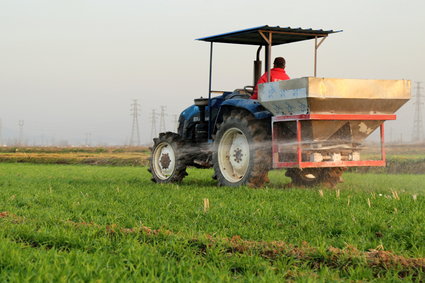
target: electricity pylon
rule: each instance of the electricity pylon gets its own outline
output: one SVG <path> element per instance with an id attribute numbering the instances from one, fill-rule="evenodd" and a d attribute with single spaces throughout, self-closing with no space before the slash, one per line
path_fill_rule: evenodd
<path id="1" fill-rule="evenodd" d="M 3 146 L 2 129 L 2 122 L 0 118 L 0 146 Z"/>
<path id="2" fill-rule="evenodd" d="M 151 138 L 154 139 L 152 138 L 156 137 L 157 133 L 157 128 L 156 123 L 157 115 L 159 114 L 157 114 L 155 109 L 152 109 L 151 118 Z"/>
<path id="3" fill-rule="evenodd" d="M 23 134 L 24 120 L 19 120 L 18 124 L 19 128 L 18 145 L 19 146 L 23 146 L 24 144 L 24 140 L 23 142 L 24 136 Z"/>
<path id="4" fill-rule="evenodd" d="M 173 115 L 174 119 L 174 126 L 175 132 L 178 132 L 178 115 L 176 114 Z"/>
<path id="5" fill-rule="evenodd" d="M 130 146 L 139 146 L 140 144 L 140 138 L 139 125 L 138 118 L 140 115 L 140 103 L 139 105 L 136 99 L 134 99 L 132 105 L 131 103 L 131 107 L 132 123 L 132 128 L 131 135 L 129 143 Z"/>
<path id="6" fill-rule="evenodd" d="M 161 109 L 160 114 L 160 115 L 159 132 L 162 133 L 160 132 L 164 132 L 166 131 L 165 122 L 165 116 L 167 116 L 167 114 L 165 112 L 166 106 L 160 106 Z"/>
<path id="7" fill-rule="evenodd" d="M 412 138 L 412 142 L 420 142 L 424 141 L 425 136 L 424 134 L 424 130 L 423 117 L 422 106 L 425 104 L 420 99 L 424 98 L 420 92 L 421 89 L 424 89 L 420 86 L 421 82 L 417 82 L 416 93 L 416 100 L 414 103 L 415 107 L 414 118 L 413 127 Z"/>
<path id="8" fill-rule="evenodd" d="M 91 146 L 91 132 L 86 132 L 85 135 L 85 146 L 87 146 L 87 147 Z"/>

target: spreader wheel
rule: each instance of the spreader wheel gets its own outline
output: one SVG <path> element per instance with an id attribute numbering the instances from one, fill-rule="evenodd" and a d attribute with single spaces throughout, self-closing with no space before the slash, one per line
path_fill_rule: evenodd
<path id="1" fill-rule="evenodd" d="M 335 187 L 338 183 L 342 181 L 341 176 L 345 169 L 346 168 L 340 167 L 335 167 L 331 168 L 304 168 L 306 169 L 293 168 L 287 169 L 285 176 L 292 178 L 292 184 L 296 186 L 310 187 L 319 185 L 323 185 L 329 187 Z"/>
<path id="2" fill-rule="evenodd" d="M 170 132 L 160 133 L 159 138 L 154 138 L 154 145 L 152 148 L 152 152 L 150 160 L 150 167 L 148 170 L 152 175 L 152 181 L 158 183 L 173 183 L 180 182 L 187 175 L 184 149 L 183 142 L 178 134 Z"/>

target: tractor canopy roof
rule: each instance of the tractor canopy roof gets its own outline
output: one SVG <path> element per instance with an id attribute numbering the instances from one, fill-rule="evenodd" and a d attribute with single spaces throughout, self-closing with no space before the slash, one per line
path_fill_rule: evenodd
<path id="1" fill-rule="evenodd" d="M 280 26 L 273 27 L 266 25 L 257 27 L 241 30 L 228 33 L 205 37 L 196 39 L 202 41 L 213 42 L 250 45 L 267 45 L 271 42 L 271 45 L 277 45 L 284 44 L 317 38 L 327 37 L 329 34 L 343 31 L 341 30 L 336 31 L 332 30 L 324 30 L 320 29 L 318 30 L 286 27 L 278 27 Z"/>

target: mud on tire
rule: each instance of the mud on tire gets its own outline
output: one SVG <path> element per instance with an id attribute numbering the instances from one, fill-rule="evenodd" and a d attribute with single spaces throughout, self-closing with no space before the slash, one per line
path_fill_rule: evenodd
<path id="1" fill-rule="evenodd" d="M 252 187 L 261 187 L 268 179 L 267 174 L 271 167 L 271 148 L 270 125 L 268 120 L 257 120 L 248 112 L 244 110 L 231 110 L 233 111 L 223 117 L 223 122 L 219 125 L 215 139 L 213 155 L 214 173 L 220 186 L 237 186 L 248 185 Z"/>
<path id="2" fill-rule="evenodd" d="M 186 170 L 187 165 L 185 152 L 184 148 L 184 144 L 181 138 L 178 134 L 170 132 L 160 133 L 158 138 L 153 138 L 154 144 L 151 150 L 152 150 L 150 161 L 150 166 L 148 170 L 152 175 L 152 181 L 158 183 L 174 183 L 181 182 L 186 175 L 187 175 Z"/>

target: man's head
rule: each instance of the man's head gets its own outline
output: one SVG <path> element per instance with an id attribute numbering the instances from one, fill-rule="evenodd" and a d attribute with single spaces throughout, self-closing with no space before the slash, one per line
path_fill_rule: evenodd
<path id="1" fill-rule="evenodd" d="M 286 62 L 284 58 L 282 57 L 276 57 L 274 61 L 274 68 L 280 68 L 284 69 L 286 64 Z"/>

